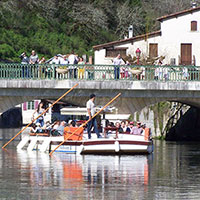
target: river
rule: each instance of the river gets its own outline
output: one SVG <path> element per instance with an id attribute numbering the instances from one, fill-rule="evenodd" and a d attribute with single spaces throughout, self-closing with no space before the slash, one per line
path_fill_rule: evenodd
<path id="1" fill-rule="evenodd" d="M 173 200 L 179 199 L 184 200 L 200 199 L 200 143 L 178 143 L 155 141 L 155 146 L 154 153 L 148 156 L 100 156 L 88 155 L 80 156 L 55 153 L 51 158 L 47 153 L 29 152 L 24 150 L 16 151 L 17 140 L 8 145 L 6 150 L 0 150 L 0 200 L 16 200 L 14 199 L 25 200 L 33 199 L 40 200 L 69 200 L 73 199 L 104 200 L 121 199 L 125 200 L 130 199 L 139 200 L 143 199 L 154 200 L 168 199 Z M 1 146 L 7 142 L 2 140 L 0 143 Z"/>

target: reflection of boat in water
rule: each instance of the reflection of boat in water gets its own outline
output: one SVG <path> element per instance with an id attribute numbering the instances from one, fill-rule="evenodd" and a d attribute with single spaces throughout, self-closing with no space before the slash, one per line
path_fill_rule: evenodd
<path id="1" fill-rule="evenodd" d="M 35 152 L 18 151 L 18 162 L 23 164 L 20 164 L 21 169 L 30 169 L 30 184 L 35 185 L 39 184 L 40 185 L 47 186 L 50 182 L 66 189 L 70 189 L 74 187 L 78 188 L 79 191 L 81 187 L 88 188 L 88 191 L 96 191 L 94 185 L 97 184 L 104 186 L 103 188 L 111 193 L 113 187 L 117 187 L 116 183 L 128 187 L 148 185 L 150 177 L 149 174 L 150 167 L 149 167 L 151 155 L 147 156 L 103 156 L 85 155 L 81 156 L 65 154 L 55 154 L 52 158 L 45 154 L 39 154 Z"/>
<path id="2" fill-rule="evenodd" d="M 32 136 L 28 135 L 28 136 L 22 138 L 21 142 L 17 146 L 18 149 L 27 148 L 27 150 L 38 150 L 42 152 L 49 151 L 49 152 L 55 149 L 60 143 L 64 141 L 65 138 L 69 138 L 55 151 L 58 152 L 72 153 L 81 154 L 147 154 L 153 152 L 153 142 L 149 140 L 147 135 L 137 135 L 122 133 L 112 133 L 107 135 L 103 138 L 96 138 L 96 134 L 93 134 L 92 137 L 94 139 L 86 139 L 88 135 L 84 134 L 82 129 L 82 132 L 74 135 L 65 130 L 64 136 L 55 136 L 57 137 L 50 136 L 46 136 L 38 135 Z M 71 137 L 68 135 L 71 134 Z"/>

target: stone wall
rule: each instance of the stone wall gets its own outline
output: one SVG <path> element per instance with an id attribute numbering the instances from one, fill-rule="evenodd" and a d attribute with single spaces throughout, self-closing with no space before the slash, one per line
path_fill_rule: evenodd
<path id="1" fill-rule="evenodd" d="M 161 136 L 164 129 L 170 116 L 170 109 L 172 105 L 172 103 L 166 102 L 161 102 L 154 105 L 146 107 L 139 112 L 134 113 L 133 118 L 134 121 L 139 121 L 143 124 L 146 124 L 147 127 L 151 128 L 152 136 L 155 137 L 159 137 Z"/>

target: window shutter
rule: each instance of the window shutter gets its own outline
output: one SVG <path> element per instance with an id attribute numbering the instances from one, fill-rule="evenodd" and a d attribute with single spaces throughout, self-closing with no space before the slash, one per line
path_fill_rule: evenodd
<path id="1" fill-rule="evenodd" d="M 35 101 L 35 109 L 39 108 L 38 107 L 39 101 Z"/>
<path id="2" fill-rule="evenodd" d="M 191 31 L 197 31 L 197 21 L 191 21 Z"/>
<path id="3" fill-rule="evenodd" d="M 23 105 L 23 110 L 27 110 L 27 102 L 24 102 Z"/>

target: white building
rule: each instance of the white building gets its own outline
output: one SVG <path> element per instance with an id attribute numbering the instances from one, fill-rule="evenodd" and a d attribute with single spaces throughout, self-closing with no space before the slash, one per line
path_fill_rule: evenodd
<path id="1" fill-rule="evenodd" d="M 21 108 L 22 106 L 22 119 L 23 119 L 22 123 L 24 124 L 28 124 L 32 121 L 32 117 L 34 112 L 37 108 L 39 103 L 40 103 L 40 100 L 32 100 L 34 101 L 26 102 L 22 103 Z M 46 123 L 46 121 L 51 121 L 51 107 L 46 114 L 44 118 Z M 38 116 L 33 116 L 36 117 Z"/>
<path id="2" fill-rule="evenodd" d="M 165 56 L 164 64 L 179 65 L 195 65 L 200 66 L 200 7 L 195 7 L 197 8 L 192 8 L 179 12 L 161 17 L 157 19 L 161 24 L 161 30 L 155 32 L 149 33 L 126 39 L 111 42 L 99 45 L 93 47 L 95 51 L 95 64 L 112 64 L 112 60 L 119 52 L 122 56 L 125 55 L 131 55 L 132 57 L 136 56 L 136 50 L 138 47 L 141 51 L 141 57 L 156 57 Z"/>

